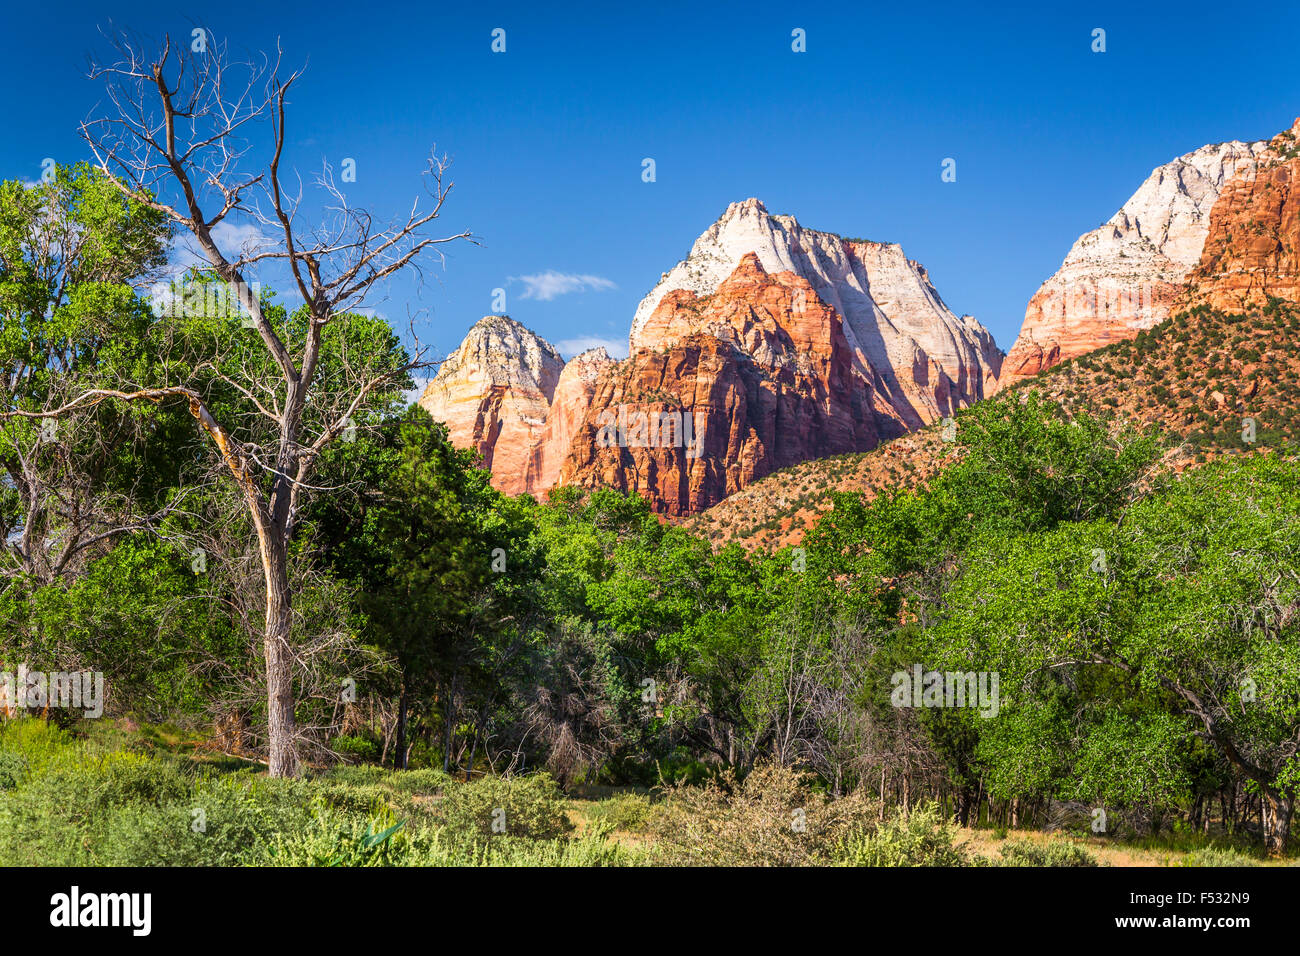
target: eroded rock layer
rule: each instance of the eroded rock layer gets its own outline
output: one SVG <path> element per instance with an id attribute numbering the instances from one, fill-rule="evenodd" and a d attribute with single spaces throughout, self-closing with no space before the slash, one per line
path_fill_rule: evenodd
<path id="1" fill-rule="evenodd" d="M 680 289 L 668 292 L 643 324 L 630 358 L 606 369 L 599 376 L 582 425 L 577 429 L 558 478 L 562 484 L 611 487 L 648 496 L 663 513 L 681 515 L 699 512 L 771 472 L 808 459 L 871 449 L 886 435 L 903 434 L 906 426 L 875 383 L 863 379 L 838 313 L 819 298 L 807 280 L 788 271 L 770 275 L 750 253 L 711 296 Z"/>
<path id="2" fill-rule="evenodd" d="M 1273 139 L 1252 175 L 1237 177 L 1224 188 L 1209 216 L 1208 233 L 1197 269 L 1189 276 L 1188 305 L 1207 305 L 1227 312 L 1244 312 L 1266 306 L 1270 297 L 1300 302 L 1300 117 L 1291 128 Z"/>

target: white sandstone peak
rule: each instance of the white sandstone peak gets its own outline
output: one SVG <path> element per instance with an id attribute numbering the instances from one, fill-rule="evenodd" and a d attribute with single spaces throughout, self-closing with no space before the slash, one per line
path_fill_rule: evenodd
<path id="1" fill-rule="evenodd" d="M 1079 237 L 1063 262 L 1063 268 L 1081 262 L 1108 265 L 1117 273 L 1131 273 L 1139 265 L 1174 273 L 1178 281 L 1199 262 L 1209 227 L 1209 212 L 1227 182 L 1250 169 L 1268 144 L 1264 141 L 1249 143 L 1235 141 L 1204 146 L 1155 168 L 1128 201 L 1102 226 Z M 1131 258 L 1133 262 L 1119 264 L 1118 258 Z"/>
<path id="2" fill-rule="evenodd" d="M 845 336 L 853 350 L 858 373 L 868 382 L 881 375 L 892 402 L 910 424 L 932 420 L 936 413 L 928 385 L 912 381 L 918 349 L 943 372 L 969 401 L 983 396 L 983 383 L 997 375 L 1002 357 L 984 326 L 957 318 L 942 300 L 922 265 L 906 257 L 898 244 L 847 240 L 837 235 L 804 227 L 792 216 L 771 214 L 759 199 L 751 198 L 730 204 L 719 219 L 699 236 L 687 257 L 671 269 L 637 307 L 630 335 L 630 347 L 635 352 L 645 323 L 668 291 L 687 290 L 702 296 L 714 292 L 748 253 L 754 253 L 767 273 L 790 271 L 807 280 L 820 298 L 841 316 Z"/>

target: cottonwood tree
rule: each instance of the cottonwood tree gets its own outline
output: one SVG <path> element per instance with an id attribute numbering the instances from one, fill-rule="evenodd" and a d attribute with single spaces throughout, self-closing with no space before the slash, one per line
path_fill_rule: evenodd
<path id="1" fill-rule="evenodd" d="M 1010 705 L 997 719 L 1006 723 L 981 751 L 1001 777 L 1032 747 L 1049 756 L 1064 779 L 1050 781 L 1065 797 L 1095 796 L 1130 806 L 1170 806 L 1189 789 L 1188 766 L 1175 755 L 1196 736 L 1247 779 L 1260 796 L 1264 844 L 1272 855 L 1285 851 L 1300 780 L 1300 514 L 1292 464 L 1272 457 L 1212 466 L 1187 476 L 1166 494 L 1144 500 L 1128 511 L 1123 522 L 1072 523 L 1038 535 L 991 537 L 974 550 L 948 596 L 949 618 L 930 635 L 943 666 L 997 670 Z M 1076 688 L 1070 696 L 1051 695 L 1046 673 Z M 1068 726 L 1049 717 L 1058 699 L 1069 709 Z M 1104 570 L 1095 560 L 1099 551 L 1108 557 Z"/>
<path id="2" fill-rule="evenodd" d="M 291 776 L 297 768 L 292 632 L 294 601 L 289 572 L 290 549 L 321 450 L 348 432 L 417 367 L 427 367 L 421 347 L 395 362 L 375 362 L 360 354 L 340 362 L 331 376 L 321 375 L 322 344 L 331 326 L 362 306 L 376 286 L 402 270 L 418 270 L 417 257 L 450 242 L 473 239 L 468 231 L 433 237 L 425 231 L 439 216 L 449 191 L 446 158 L 432 154 L 427 171 L 428 205 L 414 202 L 408 214 L 387 223 L 350 204 L 326 163 L 314 183 L 324 196 L 316 220 L 310 222 L 299 176 L 290 189 L 284 156 L 289 93 L 302 71 L 283 73 L 281 50 L 239 62 L 208 33 L 188 47 L 166 37 L 152 49 L 128 33 L 113 35 L 114 60 L 91 63 L 90 78 L 105 83 L 106 105 L 80 126 L 98 165 L 132 199 L 160 212 L 193 247 L 214 276 L 229 287 L 269 361 L 240 375 L 213 355 L 210 370 L 256 408 L 259 421 L 222 422 L 199 390 L 186 380 L 142 389 L 125 380 L 118 388 L 92 388 L 42 415 L 64 417 L 107 401 L 183 401 L 236 485 L 256 533 L 265 586 L 264 646 L 270 775 Z M 275 327 L 251 281 L 255 270 L 274 272 L 302 299 L 299 328 Z M 234 252 L 221 248 L 222 229 L 253 227 L 260 235 Z M 265 132 L 270 154 L 260 163 L 252 134 Z"/>
<path id="3" fill-rule="evenodd" d="M 39 586 L 77 576 L 92 558 L 129 531 L 155 527 L 180 503 L 178 498 L 158 500 L 158 470 L 132 456 L 147 437 L 158 437 L 142 415 L 119 414 L 109 408 L 72 424 L 37 418 L 127 367 L 141 375 L 158 360 L 145 340 L 150 317 L 131 284 L 151 279 L 164 264 L 168 230 L 161 214 L 125 197 L 100 171 L 82 163 L 56 167 L 48 180 L 33 185 L 17 181 L 0 182 L 0 411 L 25 411 L 37 417 L 0 419 L 0 527 L 4 540 L 0 579 Z"/>

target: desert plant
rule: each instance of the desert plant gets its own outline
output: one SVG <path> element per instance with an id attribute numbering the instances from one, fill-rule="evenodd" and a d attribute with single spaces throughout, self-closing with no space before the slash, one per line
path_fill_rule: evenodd
<path id="1" fill-rule="evenodd" d="M 1013 839 L 1000 846 L 1000 865 L 1032 867 L 1090 867 L 1099 865 L 1097 860 L 1085 847 L 1070 841 L 1055 840 L 1046 842 L 1037 842 L 1025 839 Z"/>
<path id="2" fill-rule="evenodd" d="M 675 786 L 651 817 L 650 829 L 662 861 L 671 865 L 707 865 L 718 866 L 764 865 L 773 866 L 812 865 L 830 863 L 836 847 L 877 818 L 877 806 L 872 799 L 858 792 L 834 801 L 812 789 L 808 778 L 797 771 L 774 766 L 760 766 L 742 780 L 729 770 L 701 787 Z"/>
<path id="3" fill-rule="evenodd" d="M 966 849 L 955 842 L 956 828 L 944 818 L 935 804 L 924 804 L 907 811 L 897 809 L 891 817 L 872 832 L 860 834 L 845 842 L 837 860 L 841 865 L 884 867 L 954 866 L 971 865 L 971 859 Z"/>

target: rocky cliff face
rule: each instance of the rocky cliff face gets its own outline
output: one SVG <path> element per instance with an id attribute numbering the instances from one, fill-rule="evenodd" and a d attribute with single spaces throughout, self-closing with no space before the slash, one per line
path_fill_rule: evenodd
<path id="1" fill-rule="evenodd" d="M 561 468 L 586 418 L 602 376 L 617 364 L 602 347 L 585 351 L 571 359 L 561 371 L 545 423 L 531 452 L 525 482 L 526 490 L 537 493 L 550 489 L 559 481 Z"/>
<path id="2" fill-rule="evenodd" d="M 679 289 L 709 296 L 734 272 L 744 256 L 752 252 L 767 273 L 789 272 L 806 280 L 812 292 L 839 315 L 855 368 L 865 381 L 876 381 L 900 419 L 913 429 L 981 398 L 1000 371 L 1002 356 L 988 331 L 970 316 L 959 318 L 944 304 L 922 265 L 906 258 L 898 244 L 857 241 L 802 227 L 793 217 L 770 214 L 760 200 L 750 199 L 730 205 L 719 220 L 697 239 L 689 255 L 670 270 L 638 306 L 630 335 L 630 350 L 655 343 L 651 317 L 666 295 Z"/>
<path id="3" fill-rule="evenodd" d="M 1233 142 L 1204 146 L 1154 170 L 1138 190 L 1106 224 L 1078 238 L 1058 271 L 1030 299 L 1020 334 L 1007 355 L 998 384 L 999 389 L 1066 360 L 1122 339 L 1127 339 L 1167 318 L 1185 291 L 1188 273 L 1199 264 L 1210 228 L 1211 211 L 1223 192 L 1235 182 L 1253 178 L 1259 157 L 1267 149 L 1267 142 Z"/>
<path id="4" fill-rule="evenodd" d="M 756 198 L 733 204 L 641 303 L 633 320 L 629 359 L 617 363 L 601 350 L 581 354 L 565 365 L 550 346 L 509 318 L 489 317 L 479 323 L 426 389 L 421 405 L 450 425 L 452 442 L 479 450 L 498 488 L 508 493 L 543 493 L 558 483 L 612 487 L 645 494 L 660 512 L 682 516 L 705 509 L 762 476 L 810 458 L 863 451 L 977 401 L 991 389 L 1003 359 L 988 332 L 974 318 L 954 316 L 939 296 L 924 268 L 892 244 L 852 240 L 804 228 L 789 216 L 772 216 Z"/>
<path id="5" fill-rule="evenodd" d="M 459 348 L 442 363 L 437 374 L 427 385 L 418 403 L 436 419 L 447 424 L 451 443 L 480 452 L 485 467 L 492 471 L 494 486 L 511 496 L 528 491 L 527 472 L 532 452 L 539 439 L 565 362 L 551 345 L 507 316 L 486 316 L 472 328 Z"/>
<path id="6" fill-rule="evenodd" d="M 1269 296 L 1300 302 L 1300 117 L 1291 128 L 1273 139 L 1250 175 L 1241 175 L 1226 185 L 1210 213 L 1207 236 L 1197 268 L 1189 276 L 1188 305 L 1207 305 L 1227 312 L 1244 312 L 1267 305 Z"/>
<path id="7" fill-rule="evenodd" d="M 607 486 L 648 496 L 660 511 L 674 516 L 698 512 L 775 470 L 812 458 L 870 449 L 880 442 L 881 433 L 901 434 L 905 429 L 892 405 L 861 374 L 838 313 L 819 298 L 808 281 L 788 271 L 769 275 L 752 253 L 708 296 L 685 290 L 668 291 L 641 324 L 630 359 L 601 371 L 583 423 L 576 431 L 558 477 L 563 485 Z"/>

